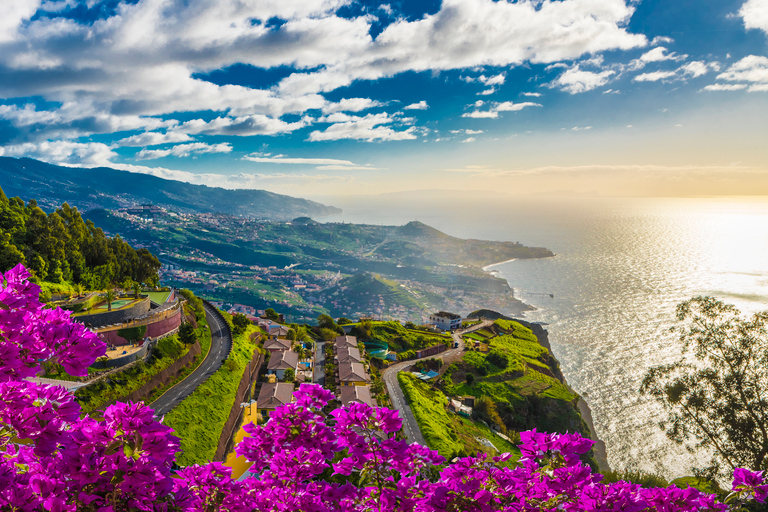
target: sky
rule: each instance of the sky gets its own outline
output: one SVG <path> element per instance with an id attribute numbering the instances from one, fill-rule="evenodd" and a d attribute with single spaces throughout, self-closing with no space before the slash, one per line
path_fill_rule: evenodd
<path id="1" fill-rule="evenodd" d="M 301 197 L 355 196 L 412 191 L 453 191 L 517 195 L 548 193 L 619 195 L 768 195 L 768 0 L 393 0 L 386 4 L 364 0 L 0 0 L 0 156 L 29 157 L 56 164 L 89 167 L 103 166 L 225 188 L 258 188 Z"/>

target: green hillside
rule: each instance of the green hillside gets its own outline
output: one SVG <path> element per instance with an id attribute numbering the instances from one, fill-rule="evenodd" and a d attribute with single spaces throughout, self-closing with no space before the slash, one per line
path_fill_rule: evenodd
<path id="1" fill-rule="evenodd" d="M 78 210 L 66 204 L 47 215 L 32 198 L 26 205 L 19 197 L 8 199 L 0 188 L 0 271 L 5 271 L 20 263 L 24 264 L 32 273 L 36 281 L 53 283 L 44 290 L 56 292 L 70 289 L 67 283 L 80 284 L 86 289 L 97 290 L 105 289 L 111 284 L 123 284 L 128 281 L 154 285 L 157 281 L 157 272 L 160 267 L 159 260 L 146 249 L 135 250 L 118 236 L 110 238 L 92 222 L 83 220 Z"/>
<path id="2" fill-rule="evenodd" d="M 492 403 L 498 415 L 494 420 L 509 431 L 520 431 L 535 428 L 550 432 L 578 431 L 588 436 L 590 432 L 575 407 L 577 396 L 561 379 L 558 364 L 548 349 L 544 347 L 532 330 L 518 322 L 499 319 L 488 329 L 478 331 L 467 339 L 481 341 L 481 346 L 487 346 L 487 351 L 469 350 L 465 352 L 461 362 L 451 365 L 441 379 L 440 386 L 445 394 L 451 396 L 469 395 Z M 488 420 L 493 423 L 494 419 L 490 413 Z"/>

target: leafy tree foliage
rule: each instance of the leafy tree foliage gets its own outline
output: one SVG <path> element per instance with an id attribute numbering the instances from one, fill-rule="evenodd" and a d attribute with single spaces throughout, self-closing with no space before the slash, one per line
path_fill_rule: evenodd
<path id="1" fill-rule="evenodd" d="M 295 378 L 295 371 L 291 368 L 287 368 L 284 372 L 284 381 L 290 383 L 290 382 L 294 382 Z"/>
<path id="2" fill-rule="evenodd" d="M 343 330 L 337 324 L 332 317 L 326 314 L 322 314 L 317 317 L 318 322 L 318 326 L 322 329 L 327 329 L 332 330 L 339 334 L 343 334 Z"/>
<path id="3" fill-rule="evenodd" d="M 183 322 L 179 329 L 179 338 L 184 344 L 189 345 L 193 344 L 197 341 L 197 337 L 194 328 L 192 324 L 188 322 Z"/>
<path id="4" fill-rule="evenodd" d="M 279 316 L 276 311 L 272 308 L 267 308 L 265 311 L 265 315 L 267 319 L 271 320 L 276 322 L 279 321 Z"/>
<path id="5" fill-rule="evenodd" d="M 32 199 L 26 204 L 18 197 L 8 199 L 0 189 L 0 271 L 6 271 L 21 262 L 32 271 L 37 279 L 55 282 L 69 281 L 82 284 L 89 289 L 105 289 L 112 283 L 123 283 L 128 279 L 139 283 L 156 284 L 160 261 L 146 249 L 135 250 L 118 236 L 109 238 L 90 221 L 84 221 L 77 209 L 65 203 L 54 212 L 47 214 Z"/>
<path id="6" fill-rule="evenodd" d="M 240 313 L 236 313 L 238 314 L 233 315 L 232 322 L 234 327 L 233 332 L 235 336 L 239 335 L 245 332 L 251 323 L 246 316 Z"/>
<path id="7" fill-rule="evenodd" d="M 142 340 L 146 334 L 147 326 L 137 326 L 133 327 L 120 329 L 117 331 L 117 335 L 129 341 L 136 343 Z"/>
<path id="8" fill-rule="evenodd" d="M 506 368 L 508 363 L 508 358 L 503 353 L 497 352 L 492 352 L 486 357 L 487 362 L 499 368 Z"/>
<path id="9" fill-rule="evenodd" d="M 112 303 L 117 297 L 116 293 L 112 289 L 108 289 L 105 294 L 104 297 L 108 305 L 108 310 L 111 311 L 112 309 Z"/>
<path id="10" fill-rule="evenodd" d="M 699 476 L 723 475 L 728 471 L 744 464 L 759 469 L 768 469 L 768 332 L 766 326 L 768 311 L 757 313 L 747 319 L 741 318 L 739 310 L 712 297 L 698 296 L 677 306 L 677 318 L 686 325 L 675 329 L 683 345 L 683 353 L 692 352 L 695 359 L 688 357 L 672 364 L 653 367 L 645 377 L 640 391 L 655 397 L 668 411 L 668 419 L 662 426 L 670 439 L 694 449 L 703 447 L 712 451 L 713 457 L 708 467 L 696 469 Z"/>

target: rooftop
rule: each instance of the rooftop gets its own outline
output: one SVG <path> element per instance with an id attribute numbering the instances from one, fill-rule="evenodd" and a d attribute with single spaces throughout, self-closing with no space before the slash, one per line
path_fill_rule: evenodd
<path id="1" fill-rule="evenodd" d="M 352 348 L 357 348 L 357 338 L 354 336 L 339 336 L 334 339 L 335 344 L 337 348 L 341 348 L 345 346 Z"/>
<path id="2" fill-rule="evenodd" d="M 266 383 L 262 385 L 257 401 L 257 408 L 262 409 L 273 409 L 279 406 L 292 402 L 294 398 L 293 396 L 294 386 L 292 383 Z"/>
<path id="3" fill-rule="evenodd" d="M 461 317 L 462 316 L 453 313 L 442 311 L 439 312 L 434 314 L 433 316 L 438 317 L 447 318 L 453 320 L 460 319 Z"/>
<path id="4" fill-rule="evenodd" d="M 268 370 L 284 370 L 289 368 L 296 369 L 298 365 L 299 357 L 298 353 L 286 350 L 278 350 L 273 352 L 270 358 L 268 366 L 267 365 Z"/>
<path id="5" fill-rule="evenodd" d="M 367 404 L 374 408 L 377 405 L 371 394 L 371 390 L 370 386 L 367 385 L 363 386 L 347 386 L 341 387 L 341 391 L 340 395 L 342 404 L 346 406 L 353 401 Z"/>
<path id="6" fill-rule="evenodd" d="M 361 363 L 362 361 L 360 352 L 358 348 L 344 346 L 340 348 L 339 347 L 337 357 L 339 362 L 352 362 Z"/>
<path id="7" fill-rule="evenodd" d="M 264 342 L 264 348 L 267 350 L 281 350 L 285 351 L 290 349 L 292 344 L 291 340 L 283 339 L 269 339 Z"/>
<path id="8" fill-rule="evenodd" d="M 339 379 L 343 382 L 370 382 L 370 378 L 367 373 L 364 366 L 361 363 L 348 362 L 339 364 Z"/>

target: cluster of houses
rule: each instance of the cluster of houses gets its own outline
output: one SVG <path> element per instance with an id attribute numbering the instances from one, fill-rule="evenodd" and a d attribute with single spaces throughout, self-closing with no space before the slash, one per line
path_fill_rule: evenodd
<path id="1" fill-rule="evenodd" d="M 371 379 L 366 368 L 364 356 L 360 351 L 357 340 L 354 336 L 339 336 L 333 341 L 334 357 L 338 371 L 333 377 L 336 381 L 339 392 L 338 400 L 345 406 L 353 402 L 365 403 L 373 407 L 377 405 L 371 391 Z M 270 359 L 267 369 L 269 374 L 275 375 L 278 380 L 282 380 L 286 369 L 291 368 L 295 369 L 299 363 L 298 354 L 290 349 L 292 341 L 276 336 L 268 339 L 264 344 L 264 348 L 270 352 Z M 256 403 L 258 412 L 265 420 L 276 407 L 293 401 L 294 383 L 278 382 L 263 383 Z"/>

